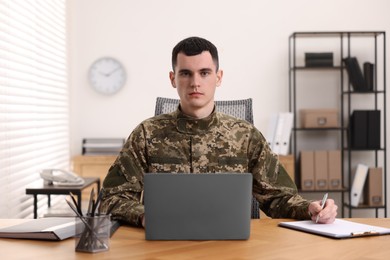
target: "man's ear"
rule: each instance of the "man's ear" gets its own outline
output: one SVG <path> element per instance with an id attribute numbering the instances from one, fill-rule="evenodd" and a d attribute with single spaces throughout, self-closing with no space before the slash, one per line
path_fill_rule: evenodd
<path id="1" fill-rule="evenodd" d="M 221 85 L 223 76 L 223 70 L 218 70 L 217 75 L 217 79 L 216 86 L 219 87 Z"/>
<path id="2" fill-rule="evenodd" d="M 169 79 L 170 77 L 171 84 L 173 88 L 176 88 L 175 79 L 175 74 L 172 70 L 169 74 Z"/>

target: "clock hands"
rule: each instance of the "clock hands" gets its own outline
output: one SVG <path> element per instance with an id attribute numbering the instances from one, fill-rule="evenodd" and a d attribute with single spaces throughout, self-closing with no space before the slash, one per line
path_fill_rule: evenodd
<path id="1" fill-rule="evenodd" d="M 120 66 L 119 66 L 113 70 L 112 71 L 108 73 L 103 73 L 105 72 L 98 71 L 98 73 L 106 77 L 110 77 L 113 73 L 120 69 Z"/>
<path id="2" fill-rule="evenodd" d="M 106 74 L 107 77 L 111 76 L 111 74 L 112 74 L 118 70 L 119 68 L 120 70 L 120 66 L 119 66 L 113 70 L 109 73 Z"/>

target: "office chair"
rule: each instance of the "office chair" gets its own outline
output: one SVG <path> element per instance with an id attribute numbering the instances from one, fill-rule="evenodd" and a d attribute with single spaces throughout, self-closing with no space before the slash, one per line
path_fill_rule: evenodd
<path id="1" fill-rule="evenodd" d="M 215 101 L 217 111 L 245 120 L 253 124 L 252 99 L 248 98 L 249 99 L 237 100 Z M 163 114 L 172 112 L 176 110 L 179 104 L 179 99 L 166 98 L 162 97 L 157 97 L 155 111 L 155 115 Z M 260 219 L 259 203 L 254 197 L 252 197 L 251 216 L 252 219 Z"/>

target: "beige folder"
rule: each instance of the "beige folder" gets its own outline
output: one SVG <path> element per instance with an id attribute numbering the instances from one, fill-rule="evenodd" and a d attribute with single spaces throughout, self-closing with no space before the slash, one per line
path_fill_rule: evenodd
<path id="1" fill-rule="evenodd" d="M 315 187 L 314 182 L 314 152 L 312 151 L 301 151 L 301 189 L 304 190 L 314 190 Z"/>
<path id="2" fill-rule="evenodd" d="M 314 154 L 314 168 L 315 190 L 327 190 L 328 188 L 328 156 L 327 151 L 323 150 L 325 151 L 315 151 Z"/>
<path id="3" fill-rule="evenodd" d="M 382 168 L 369 168 L 369 169 L 366 181 L 365 192 L 364 191 L 365 197 L 365 203 L 369 205 L 370 206 L 383 206 L 383 175 Z"/>
<path id="4" fill-rule="evenodd" d="M 338 190 L 342 189 L 341 180 L 342 175 L 341 172 L 341 154 L 340 150 L 331 150 L 329 151 L 328 152 L 328 186 L 330 190 Z"/>

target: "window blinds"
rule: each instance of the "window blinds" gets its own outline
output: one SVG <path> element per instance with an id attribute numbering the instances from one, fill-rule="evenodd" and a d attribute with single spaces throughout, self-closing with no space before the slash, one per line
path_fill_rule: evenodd
<path id="1" fill-rule="evenodd" d="M 66 46 L 66 0 L 0 0 L 0 218 L 18 218 L 31 217 L 33 210 L 33 197 L 25 194 L 25 187 L 42 182 L 39 175 L 39 170 L 46 168 L 68 168 L 69 162 L 69 130 Z M 46 196 L 37 196 L 41 199 L 38 204 L 41 209 L 46 207 Z"/>

